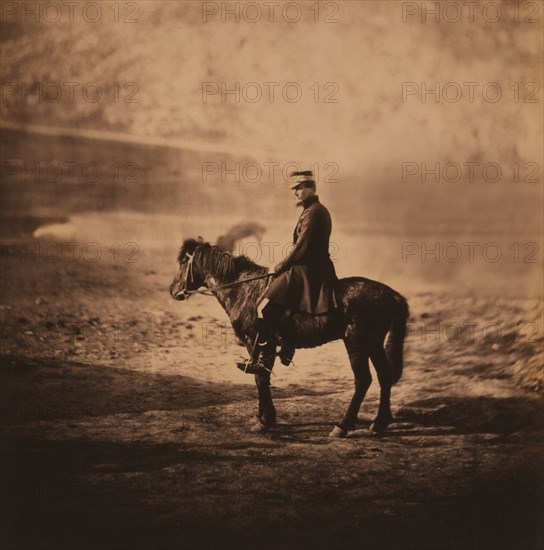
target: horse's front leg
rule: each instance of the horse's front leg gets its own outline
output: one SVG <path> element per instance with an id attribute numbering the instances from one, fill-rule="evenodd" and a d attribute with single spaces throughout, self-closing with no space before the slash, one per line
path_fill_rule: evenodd
<path id="1" fill-rule="evenodd" d="M 270 373 L 265 371 L 255 374 L 255 378 L 257 386 L 259 399 L 258 416 L 258 422 L 252 426 L 251 431 L 256 432 L 265 432 L 275 424 L 276 416 L 275 408 L 273 404 L 270 388 Z"/>

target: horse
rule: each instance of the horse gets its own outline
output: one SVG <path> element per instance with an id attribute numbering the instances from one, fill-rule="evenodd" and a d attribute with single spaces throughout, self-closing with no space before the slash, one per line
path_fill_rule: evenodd
<path id="1" fill-rule="evenodd" d="M 331 314 L 317 316 L 301 312 L 291 312 L 275 330 L 280 343 L 285 338 L 296 348 L 313 348 L 341 338 L 345 345 L 354 376 L 354 394 L 344 415 L 328 436 L 336 438 L 345 437 L 350 431 L 355 430 L 359 411 L 372 379 L 369 366 L 370 358 L 377 373 L 380 389 L 380 400 L 377 414 L 369 429 L 376 434 L 382 434 L 393 420 L 390 404 L 391 387 L 401 379 L 403 364 L 403 348 L 409 311 L 406 299 L 396 291 L 382 283 L 361 277 L 350 277 L 337 280 L 335 291 L 338 308 Z M 198 292 L 209 293 L 215 296 L 228 315 L 236 336 L 244 343 L 251 355 L 256 337 L 256 306 L 267 285 L 268 269 L 255 263 L 245 256 L 234 256 L 200 239 L 185 239 L 179 251 L 178 258 L 179 269 L 170 287 L 170 295 L 180 302 Z M 251 428 L 251 432 L 267 432 L 276 422 L 276 413 L 270 390 L 270 372 L 262 368 L 255 376 L 259 399 L 257 421 Z"/>
<path id="2" fill-rule="evenodd" d="M 241 239 L 253 236 L 257 239 L 259 244 L 261 243 L 263 234 L 266 232 L 266 228 L 256 222 L 242 222 L 228 229 L 225 235 L 221 235 L 217 238 L 216 245 L 221 251 L 232 253 L 234 251 L 235 243 Z"/>

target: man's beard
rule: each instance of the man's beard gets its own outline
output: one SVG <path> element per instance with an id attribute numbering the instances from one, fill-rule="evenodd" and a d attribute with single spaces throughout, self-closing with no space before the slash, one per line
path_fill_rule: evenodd
<path id="1" fill-rule="evenodd" d="M 297 200 L 295 204 L 295 207 L 302 207 L 304 205 L 304 201 L 302 200 Z"/>

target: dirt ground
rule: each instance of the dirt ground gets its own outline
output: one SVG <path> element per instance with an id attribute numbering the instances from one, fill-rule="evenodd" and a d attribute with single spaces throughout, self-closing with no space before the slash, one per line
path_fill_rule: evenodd
<path id="1" fill-rule="evenodd" d="M 344 440 L 331 440 L 326 436 L 348 405 L 352 389 L 351 371 L 341 342 L 297 353 L 294 367 L 276 366 L 273 389 L 279 424 L 265 436 L 248 432 L 257 408 L 255 381 L 234 368 L 234 361 L 244 355 L 228 327 L 228 319 L 213 298 L 198 296 L 183 304 L 172 301 L 167 292 L 174 270 L 173 257 L 152 258 L 142 255 L 137 263 L 119 260 L 114 251 L 93 262 L 64 253 L 57 259 L 40 254 L 48 243 L 29 239 L 2 247 L 2 414 L 2 547 L 6 549 L 101 549 L 240 548 L 537 549 L 544 543 L 541 518 L 543 510 L 542 303 L 535 299 L 483 298 L 427 292 L 408 294 L 411 312 L 403 378 L 392 392 L 394 423 L 384 437 L 371 437 L 366 429 L 377 411 L 378 385 L 374 382 L 359 414 L 360 428 Z M 42 246 L 36 256 L 27 252 L 37 241 Z"/>

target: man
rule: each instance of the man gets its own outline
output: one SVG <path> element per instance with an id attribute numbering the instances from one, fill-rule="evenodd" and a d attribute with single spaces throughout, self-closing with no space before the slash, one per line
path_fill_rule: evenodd
<path id="1" fill-rule="evenodd" d="M 257 307 L 258 336 L 254 351 L 249 363 L 238 363 L 238 367 L 246 372 L 255 373 L 262 369 L 271 370 L 275 356 L 274 325 L 281 322 L 283 316 L 293 311 L 298 311 L 316 315 L 328 314 L 336 307 L 334 288 L 337 279 L 334 267 L 329 255 L 329 242 L 332 225 L 329 212 L 319 201 L 316 191 L 316 185 L 311 171 L 293 172 L 291 177 L 303 177 L 291 186 L 298 206 L 304 207 L 293 234 L 293 248 L 289 255 L 274 268 L 275 277 L 265 292 Z M 283 342 L 280 357 L 283 364 L 290 365 L 294 353 L 294 347 L 287 342 Z"/>

